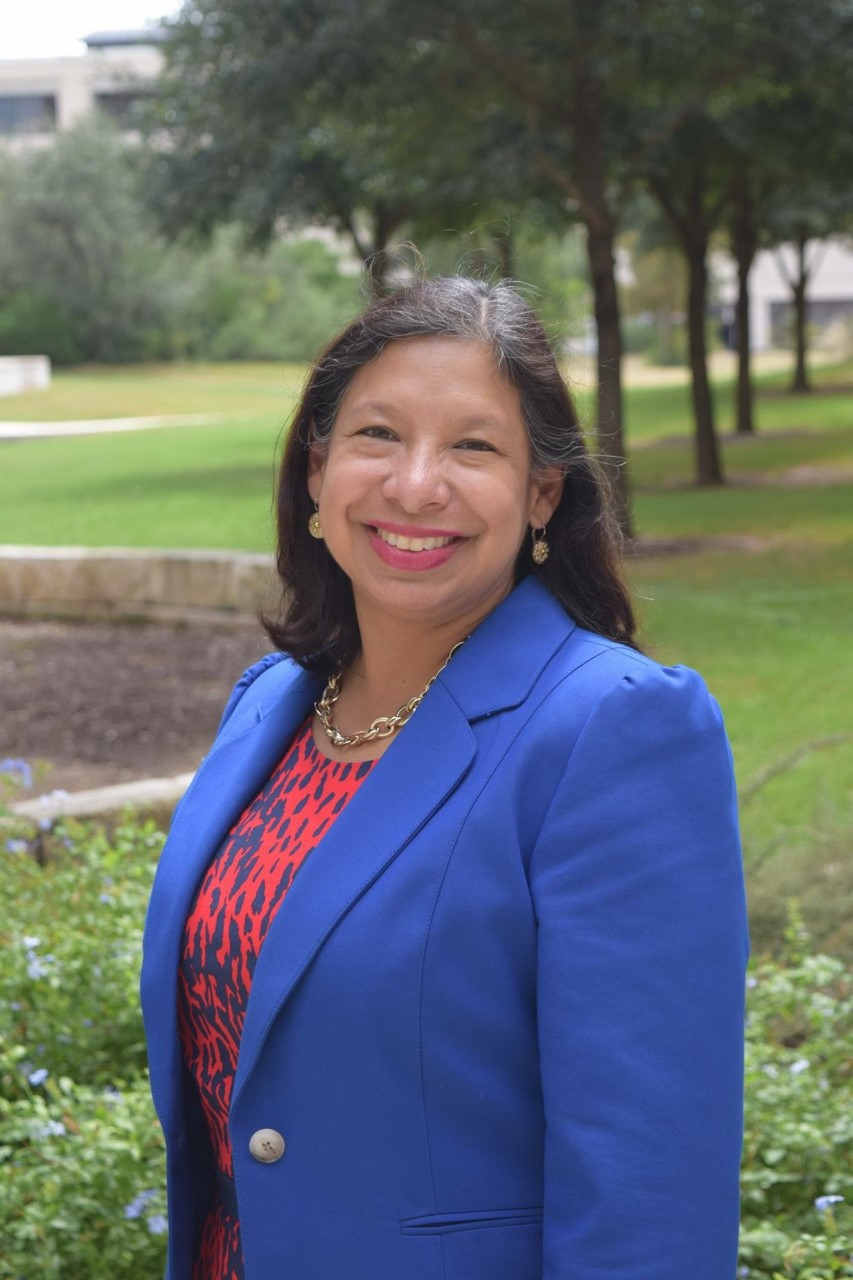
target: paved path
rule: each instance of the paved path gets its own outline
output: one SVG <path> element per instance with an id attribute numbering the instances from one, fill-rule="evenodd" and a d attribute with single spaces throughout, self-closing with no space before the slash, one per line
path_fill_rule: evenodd
<path id="1" fill-rule="evenodd" d="M 190 772 L 172 777 L 145 779 L 71 793 L 59 789 L 30 800 L 13 802 L 8 806 L 13 814 L 36 822 L 51 821 L 67 816 L 82 818 L 118 812 L 128 808 L 148 807 L 153 805 L 173 807 L 185 792 L 194 775 Z"/>
<path id="2" fill-rule="evenodd" d="M 45 422 L 0 421 L 0 439 L 29 439 L 133 431 L 178 426 L 204 425 L 232 420 L 236 417 L 249 416 L 244 414 L 200 413 L 199 414 L 165 415 L 143 417 Z"/>

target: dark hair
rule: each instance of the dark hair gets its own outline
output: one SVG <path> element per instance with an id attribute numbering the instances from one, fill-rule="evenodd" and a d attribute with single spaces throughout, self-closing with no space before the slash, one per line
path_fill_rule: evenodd
<path id="1" fill-rule="evenodd" d="M 608 488 L 588 452 L 577 416 L 540 320 L 520 294 L 506 283 L 494 284 L 459 276 L 420 280 L 374 302 L 325 348 L 313 367 L 294 417 L 282 460 L 277 489 L 277 567 L 284 591 L 282 617 L 263 621 L 271 640 L 305 667 L 326 674 L 350 662 L 361 645 L 350 581 L 321 542 L 310 537 L 307 524 L 314 508 L 307 489 L 308 446 L 328 442 L 343 397 L 358 370 L 376 358 L 390 342 L 416 337 L 451 336 L 482 343 L 492 352 L 503 375 L 520 393 L 533 469 L 560 467 L 566 476 L 561 500 L 546 528 L 551 554 L 543 565 L 535 566 L 526 540 L 516 564 L 516 580 L 533 571 L 580 626 L 633 647 L 636 626 L 629 594 L 619 569 L 620 536 L 610 510 Z"/>

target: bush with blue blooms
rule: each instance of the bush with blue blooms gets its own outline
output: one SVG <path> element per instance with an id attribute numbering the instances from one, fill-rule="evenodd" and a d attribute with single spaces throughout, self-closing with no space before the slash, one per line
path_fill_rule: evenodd
<path id="1" fill-rule="evenodd" d="M 163 1273 L 166 1235 L 164 1147 L 150 1101 L 137 992 L 144 910 L 163 836 L 150 825 L 132 822 L 107 834 L 93 827 L 68 824 L 0 840 L 0 948 L 0 1164 L 0 1280 L 114 1280 L 119 1276 L 159 1280 Z M 742 1181 L 743 1226 L 738 1280 L 853 1280 L 849 1164 L 853 1124 L 850 1094 L 851 983 L 840 959 L 811 953 L 796 916 L 792 916 L 782 960 L 754 963 L 749 976 L 747 1043 L 747 1118 Z"/>

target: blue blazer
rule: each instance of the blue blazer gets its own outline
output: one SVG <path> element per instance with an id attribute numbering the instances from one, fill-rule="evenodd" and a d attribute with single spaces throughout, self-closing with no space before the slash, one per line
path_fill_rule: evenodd
<path id="1" fill-rule="evenodd" d="M 718 708 L 695 672 L 666 667 L 576 626 L 538 581 L 530 576 L 476 629 L 299 872 L 267 934 L 253 979 L 229 1118 L 247 1280 L 730 1280 L 735 1274 L 741 1132 L 743 1001 L 747 935 L 731 758 Z M 189 1280 L 194 1236 L 211 1192 L 211 1173 L 194 1098 L 185 1088 L 176 1020 L 176 982 L 183 925 L 200 878 L 234 820 L 263 784 L 320 691 L 320 682 L 279 653 L 250 668 L 231 696 L 216 740 L 177 811 L 155 880 L 146 926 L 142 984 L 152 1088 L 168 1149 L 171 1280 Z M 249 1151 L 250 1136 L 263 1127 L 284 1135 L 286 1152 L 276 1163 L 260 1163 Z"/>

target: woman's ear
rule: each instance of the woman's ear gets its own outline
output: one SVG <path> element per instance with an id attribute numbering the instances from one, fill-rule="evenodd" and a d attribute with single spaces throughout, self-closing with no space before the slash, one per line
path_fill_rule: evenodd
<path id="1" fill-rule="evenodd" d="M 558 468 L 546 468 L 533 475 L 531 482 L 531 505 L 529 521 L 532 526 L 539 528 L 546 526 L 560 502 L 565 482 L 565 472 Z"/>
<path id="2" fill-rule="evenodd" d="M 315 443 L 309 446 L 307 465 L 307 484 L 309 495 L 314 502 L 318 502 L 322 485 L 325 467 L 326 451 Z"/>

